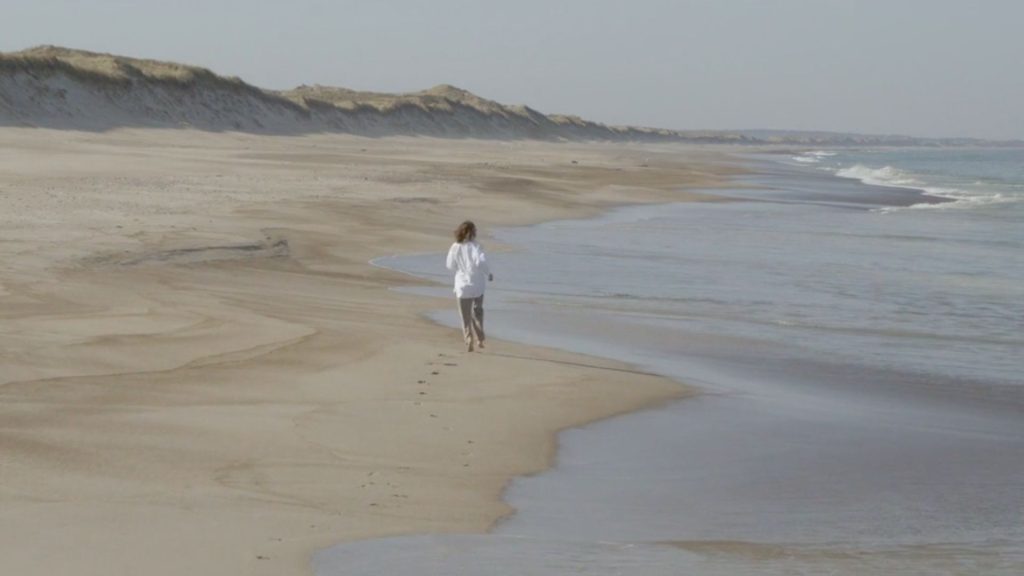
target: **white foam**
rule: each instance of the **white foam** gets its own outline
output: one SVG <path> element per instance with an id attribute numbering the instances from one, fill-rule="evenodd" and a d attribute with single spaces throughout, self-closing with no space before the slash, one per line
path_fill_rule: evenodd
<path id="1" fill-rule="evenodd" d="M 953 202 L 933 203 L 919 203 L 904 207 L 888 207 L 880 209 L 881 213 L 905 209 L 918 209 L 939 210 L 973 208 L 988 205 L 1012 202 L 1015 199 L 999 193 L 975 193 L 953 189 L 945 188 L 930 187 L 921 189 L 925 195 L 949 199 Z"/>
<path id="2" fill-rule="evenodd" d="M 859 164 L 837 170 L 835 175 L 845 178 L 857 179 L 866 184 L 920 190 L 924 195 L 951 200 L 953 202 L 935 203 L 920 203 L 905 207 L 889 207 L 880 209 L 883 213 L 903 209 L 940 209 L 971 208 L 996 203 L 1013 202 L 1013 198 L 997 192 L 988 192 L 976 190 L 968 190 L 946 187 L 931 186 L 902 170 L 889 166 L 874 168 Z"/>
<path id="3" fill-rule="evenodd" d="M 891 166 L 887 166 L 880 168 L 873 168 L 860 164 L 840 169 L 836 172 L 837 176 L 859 180 L 866 184 L 881 186 L 887 186 L 918 189 L 922 189 L 923 183 L 913 178 L 909 174 Z"/>
<path id="4" fill-rule="evenodd" d="M 820 151 L 809 151 L 797 156 L 792 157 L 792 160 L 800 163 L 809 164 L 815 164 L 821 162 L 822 159 L 835 156 L 836 152 L 824 151 L 818 150 Z"/>

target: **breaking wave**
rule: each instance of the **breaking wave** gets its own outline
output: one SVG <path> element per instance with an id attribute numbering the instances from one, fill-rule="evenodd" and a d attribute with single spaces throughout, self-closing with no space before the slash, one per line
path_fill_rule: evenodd
<path id="1" fill-rule="evenodd" d="M 825 151 L 810 151 L 797 156 L 792 157 L 792 160 L 804 164 L 815 164 L 819 163 L 824 159 L 837 155 L 835 152 Z"/>
<path id="2" fill-rule="evenodd" d="M 950 202 L 915 204 L 904 208 L 914 209 L 942 209 L 969 208 L 992 204 L 1020 201 L 1022 198 L 996 191 L 975 189 L 971 190 L 953 187 L 931 185 L 908 172 L 891 166 L 874 168 L 860 164 L 840 169 L 834 173 L 839 177 L 855 179 L 869 185 L 905 188 L 919 190 L 926 195 L 950 200 Z M 886 208 L 882 211 L 898 210 L 903 208 Z"/>

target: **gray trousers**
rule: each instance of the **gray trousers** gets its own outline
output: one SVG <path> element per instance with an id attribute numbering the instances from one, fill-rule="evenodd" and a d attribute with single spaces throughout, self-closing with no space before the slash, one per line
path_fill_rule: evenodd
<path id="1" fill-rule="evenodd" d="M 474 338 L 478 342 L 483 342 L 485 339 L 484 329 L 483 325 L 484 321 L 483 296 L 473 298 L 459 298 L 459 309 L 462 322 L 464 338 L 467 344 L 472 343 Z"/>

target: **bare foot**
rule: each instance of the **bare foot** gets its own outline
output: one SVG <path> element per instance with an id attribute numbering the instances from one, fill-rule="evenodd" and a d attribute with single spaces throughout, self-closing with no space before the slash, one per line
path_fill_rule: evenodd
<path id="1" fill-rule="evenodd" d="M 484 341 L 479 341 L 477 345 L 479 347 L 477 348 L 483 349 L 485 348 Z"/>
<path id="2" fill-rule="evenodd" d="M 467 350 L 468 352 L 472 352 L 474 351 L 474 347 L 472 343 L 468 343 Z"/>

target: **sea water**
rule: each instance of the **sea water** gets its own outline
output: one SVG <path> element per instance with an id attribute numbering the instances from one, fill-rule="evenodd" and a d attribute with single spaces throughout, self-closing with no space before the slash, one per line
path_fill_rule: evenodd
<path id="1" fill-rule="evenodd" d="M 518 512 L 488 536 L 412 537 L 338 546 L 317 555 L 317 574 L 864 574 L 1021 574 L 1024 566 L 1024 149 L 910 149 L 906 150 L 825 150 L 747 157 L 752 173 L 720 193 L 732 202 L 631 207 L 595 219 L 552 222 L 526 228 L 496 230 L 495 238 L 518 249 L 492 256 L 498 281 L 487 294 L 489 335 L 621 359 L 698 386 L 706 394 L 657 410 L 614 419 L 563 434 L 557 467 L 541 475 L 515 480 L 505 496 Z M 447 282 L 437 255 L 389 259 L 381 264 Z M 437 313 L 438 321 L 455 324 L 451 310 Z"/>

